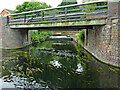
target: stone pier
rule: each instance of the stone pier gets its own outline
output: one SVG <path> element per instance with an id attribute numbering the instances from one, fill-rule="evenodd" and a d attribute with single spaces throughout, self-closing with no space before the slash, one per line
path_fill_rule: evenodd
<path id="1" fill-rule="evenodd" d="M 106 25 L 104 26 L 102 26 L 98 27 L 100 26 L 95 27 L 92 29 L 87 29 L 86 32 L 85 48 L 95 56 L 102 61 L 109 64 L 117 66 L 120 66 L 120 1 L 118 0 L 118 2 L 115 2 L 109 1 L 108 4 L 109 7 L 108 8 L 109 12 L 108 10 L 108 17 L 106 21 Z"/>
<path id="2" fill-rule="evenodd" d="M 22 30 L 15 29 L 10 29 L 8 25 L 7 24 L 7 17 L 2 17 L 1 15 L 0 20 L 0 48 L 7 49 L 11 49 L 20 48 L 25 46 L 29 44 L 30 44 L 30 35 L 28 30 L 27 30 L 22 29 L 24 30 L 20 29 Z"/>

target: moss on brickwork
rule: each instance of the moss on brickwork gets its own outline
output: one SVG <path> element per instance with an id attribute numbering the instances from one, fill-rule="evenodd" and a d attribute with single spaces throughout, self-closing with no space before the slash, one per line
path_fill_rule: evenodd
<path id="1" fill-rule="evenodd" d="M 86 51 L 98 61 L 104 64 L 115 67 L 120 68 L 120 66 L 118 65 L 114 65 L 110 63 L 106 62 L 102 60 L 97 57 L 92 53 L 85 47 L 79 42 L 75 41 L 75 40 L 74 38 L 74 42 L 77 43 L 78 47 L 77 49 L 79 50 L 79 47 L 84 49 Z"/>
<path id="2" fill-rule="evenodd" d="M 95 59 L 104 64 L 115 67 L 120 67 L 120 66 L 111 64 L 111 63 L 106 62 L 100 59 L 99 59 L 94 55 L 86 48 L 83 46 L 84 49 L 95 58 Z"/>

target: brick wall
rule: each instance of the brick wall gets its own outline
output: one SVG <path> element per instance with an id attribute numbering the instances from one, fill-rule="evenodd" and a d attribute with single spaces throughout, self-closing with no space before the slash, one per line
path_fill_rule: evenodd
<path id="1" fill-rule="evenodd" d="M 1 39 L 0 43 L 1 47 L 0 48 L 12 48 L 10 49 L 15 48 L 19 48 L 24 46 L 30 43 L 29 37 L 28 30 L 22 30 L 14 29 L 10 29 L 8 25 L 7 24 L 7 17 L 0 17 L 0 33 L 1 31 L 0 36 L 0 41 Z"/>
<path id="2" fill-rule="evenodd" d="M 119 41 L 118 36 L 118 29 L 115 29 L 115 27 L 111 27 L 108 25 L 100 27 L 93 27 L 95 28 L 91 30 L 91 29 L 88 30 L 87 33 L 88 31 L 87 36 L 87 43 L 85 47 L 94 55 L 99 59 L 107 63 L 118 66 L 119 64 L 119 62 L 118 62 L 120 58 L 119 55 L 120 57 L 119 50 L 119 46 L 118 39 Z"/>
<path id="3" fill-rule="evenodd" d="M 0 48 L 2 48 L 2 23 L 0 23 Z M 2 22 L 2 18 L 0 16 L 0 22 Z"/>
<path id="4" fill-rule="evenodd" d="M 106 21 L 106 25 L 105 26 L 95 27 L 93 28 L 95 29 L 92 29 L 86 30 L 86 42 L 85 47 L 94 55 L 101 60 L 107 63 L 118 66 L 120 65 L 120 18 L 119 20 L 120 14 L 120 2 L 109 2 L 109 10 L 108 17 Z"/>

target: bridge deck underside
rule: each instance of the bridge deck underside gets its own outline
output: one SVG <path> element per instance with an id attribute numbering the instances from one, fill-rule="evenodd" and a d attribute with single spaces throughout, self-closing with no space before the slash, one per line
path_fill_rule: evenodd
<path id="1" fill-rule="evenodd" d="M 106 23 L 106 19 L 104 18 L 102 19 L 97 19 L 87 20 L 89 19 L 85 20 L 69 20 L 65 21 L 64 19 L 64 21 L 60 21 L 46 22 L 41 22 L 27 23 L 15 23 L 9 24 L 10 28 L 13 29 L 22 29 L 35 30 L 35 29 L 39 30 L 37 29 L 42 30 L 42 29 L 51 30 L 49 29 L 55 30 L 60 29 L 58 30 L 62 29 L 61 30 L 67 29 L 66 30 L 70 29 L 68 30 L 74 30 L 85 29 L 89 28 L 88 29 L 93 27 L 94 26 L 98 26 L 107 24 Z"/>

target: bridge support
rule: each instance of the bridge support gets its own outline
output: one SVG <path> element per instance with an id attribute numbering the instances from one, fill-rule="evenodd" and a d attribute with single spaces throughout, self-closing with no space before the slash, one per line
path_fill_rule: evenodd
<path id="1" fill-rule="evenodd" d="M 109 11 L 108 13 L 108 17 L 106 21 L 107 24 L 104 26 L 94 27 L 94 29 L 87 29 L 86 32 L 85 48 L 88 50 L 95 56 L 99 59 L 106 63 L 111 64 L 116 66 L 120 66 L 120 4 L 120 0 L 118 0 L 119 2 L 111 2 L 111 0 L 108 4 L 109 8 L 108 6 Z"/>
<path id="2" fill-rule="evenodd" d="M 10 29 L 8 25 L 7 24 L 7 17 L 0 17 L 0 48 L 8 49 L 12 49 L 19 48 L 23 47 L 29 44 L 30 42 L 30 35 L 28 30 L 24 30 L 20 29 L 22 30 L 14 29 Z"/>

